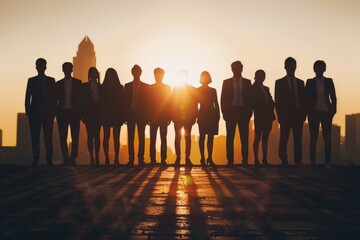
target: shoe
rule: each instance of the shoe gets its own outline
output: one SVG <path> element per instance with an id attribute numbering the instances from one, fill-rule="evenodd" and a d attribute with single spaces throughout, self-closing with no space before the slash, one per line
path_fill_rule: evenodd
<path id="1" fill-rule="evenodd" d="M 111 165 L 110 164 L 110 161 L 108 157 L 107 159 L 106 157 L 104 165 L 107 166 Z"/>
<path id="2" fill-rule="evenodd" d="M 128 161 L 126 165 L 126 166 L 130 166 L 128 167 L 133 166 L 134 166 L 134 162 L 132 161 Z"/>
<path id="3" fill-rule="evenodd" d="M 257 157 L 254 161 L 254 165 L 259 166 L 260 164 L 260 162 L 258 158 Z"/>
<path id="4" fill-rule="evenodd" d="M 242 162 L 242 166 L 248 166 L 249 165 L 248 162 L 243 160 Z"/>
<path id="5" fill-rule="evenodd" d="M 121 165 L 120 164 L 119 160 L 115 159 L 114 161 L 114 165 L 117 166 Z"/>
<path id="6" fill-rule="evenodd" d="M 143 166 L 148 165 L 142 160 L 140 160 L 138 164 L 139 166 Z"/>
<path id="7" fill-rule="evenodd" d="M 34 160 L 34 161 L 29 165 L 33 167 L 34 166 L 38 166 L 39 164 L 37 163 L 39 162 Z"/>
<path id="8" fill-rule="evenodd" d="M 54 166 L 53 162 L 52 161 L 48 161 L 47 164 L 47 166 L 52 167 L 50 166 Z"/>
<path id="9" fill-rule="evenodd" d="M 207 170 L 206 169 L 205 159 L 203 158 L 200 159 L 200 163 L 201 165 L 203 170 Z"/>
<path id="10" fill-rule="evenodd" d="M 214 161 L 210 158 L 207 159 L 207 164 L 210 165 L 210 166 L 216 173 L 217 169 L 217 165 L 213 162 Z"/>
<path id="11" fill-rule="evenodd" d="M 269 166 L 269 164 L 267 160 L 265 159 L 263 159 L 262 162 L 263 166 Z"/>
<path id="12" fill-rule="evenodd" d="M 179 166 L 180 168 L 180 158 L 176 158 L 175 162 L 174 163 L 174 167 L 178 168 Z"/>
<path id="13" fill-rule="evenodd" d="M 191 158 L 186 158 L 186 164 L 185 162 L 186 166 L 193 166 L 193 164 L 190 159 Z"/>
<path id="14" fill-rule="evenodd" d="M 233 162 L 229 162 L 228 160 L 228 162 L 225 166 L 229 168 L 233 168 L 234 165 Z"/>
<path id="15" fill-rule="evenodd" d="M 161 162 L 161 166 L 167 166 L 168 165 L 166 161 L 164 160 L 162 161 Z"/>

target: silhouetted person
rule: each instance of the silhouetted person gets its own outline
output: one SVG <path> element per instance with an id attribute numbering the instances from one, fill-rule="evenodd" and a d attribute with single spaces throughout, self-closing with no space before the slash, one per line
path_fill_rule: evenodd
<path id="1" fill-rule="evenodd" d="M 84 121 L 87 133 L 87 145 L 90 157 L 90 166 L 95 166 L 93 165 L 99 166 L 99 161 L 100 139 L 101 118 L 100 99 L 100 79 L 98 70 L 94 67 L 90 67 L 88 71 L 88 82 L 84 83 L 83 84 L 82 106 L 83 120 Z M 95 158 L 94 155 L 94 149 L 95 151 Z"/>
<path id="2" fill-rule="evenodd" d="M 234 160 L 234 139 L 236 126 L 238 126 L 241 141 L 242 161 L 243 166 L 248 164 L 248 145 L 249 123 L 252 114 L 251 101 L 251 81 L 242 77 L 243 66 L 240 61 L 234 61 L 231 65 L 233 77 L 223 81 L 221 97 L 221 109 L 226 125 L 226 130 L 227 134 L 226 139 L 227 159 L 228 161 L 227 166 L 229 167 L 233 166 Z"/>
<path id="3" fill-rule="evenodd" d="M 276 81 L 275 86 L 275 105 L 280 126 L 279 157 L 284 165 L 288 165 L 287 146 L 290 130 L 293 132 L 294 146 L 294 159 L 296 165 L 301 165 L 302 155 L 302 130 L 306 115 L 306 100 L 304 82 L 301 80 L 295 77 L 296 61 L 293 57 L 288 57 L 285 61 L 285 67 L 287 74 L 286 76 Z"/>
<path id="4" fill-rule="evenodd" d="M 172 119 L 174 123 L 175 135 L 175 146 L 176 158 L 175 165 L 176 167 L 180 166 L 181 156 L 180 141 L 181 143 L 182 128 L 184 129 L 185 145 L 186 145 L 185 152 L 185 162 L 187 166 L 192 166 L 192 163 L 190 159 L 191 145 L 191 130 L 196 121 L 198 108 L 197 110 L 198 101 L 196 95 L 196 88 L 192 86 L 185 83 L 184 85 L 179 86 L 175 87 L 172 93 L 171 113 Z M 181 74 L 188 75 L 184 70 Z"/>
<path id="5" fill-rule="evenodd" d="M 138 155 L 138 159 L 139 165 L 145 165 L 144 158 L 145 132 L 145 127 L 149 120 L 148 94 L 149 90 L 149 85 L 141 81 L 140 78 L 142 71 L 141 67 L 135 64 L 131 71 L 133 76 L 133 81 L 126 84 L 124 88 L 125 106 L 125 111 L 127 115 L 128 143 L 129 159 L 128 165 L 132 166 L 134 163 L 134 144 L 135 126 L 137 127 L 139 143 Z"/>
<path id="6" fill-rule="evenodd" d="M 198 122 L 200 136 L 199 141 L 199 145 L 200 153 L 201 157 L 200 162 L 204 170 L 205 167 L 205 157 L 204 148 L 205 136 L 208 135 L 207 142 L 208 157 L 206 162 L 212 166 L 216 171 L 216 166 L 212 159 L 214 135 L 218 134 L 219 121 L 220 117 L 219 105 L 218 102 L 216 89 L 208 86 L 212 81 L 210 74 L 206 71 L 202 71 L 200 78 L 200 82 L 202 85 L 197 90 L 197 95 L 199 103 Z"/>
<path id="7" fill-rule="evenodd" d="M 28 79 L 25 100 L 25 105 L 26 115 L 28 116 L 30 127 L 33 158 L 32 166 L 38 165 L 40 154 L 40 133 L 42 127 L 43 133 L 46 152 L 46 160 L 48 166 L 52 166 L 53 150 L 52 136 L 55 111 L 56 108 L 54 94 L 55 86 L 55 82 L 54 78 L 45 75 L 46 65 L 47 63 L 45 59 L 41 58 L 36 60 L 36 68 L 39 75 Z"/>
<path id="8" fill-rule="evenodd" d="M 262 139 L 262 150 L 263 154 L 262 165 L 268 165 L 267 157 L 268 147 L 268 140 L 272 125 L 272 123 L 275 119 L 274 108 L 274 102 L 270 93 L 269 88 L 263 85 L 266 75 L 263 70 L 257 70 L 255 74 L 255 81 L 252 86 L 252 103 L 254 114 L 255 136 L 253 144 L 253 148 L 255 160 L 254 161 L 257 166 L 259 164 L 258 151 L 260 139 Z"/>
<path id="9" fill-rule="evenodd" d="M 308 102 L 308 116 L 310 135 L 310 156 L 311 164 L 315 164 L 316 158 L 316 147 L 318 136 L 320 122 L 321 126 L 325 148 L 325 163 L 330 165 L 331 155 L 331 139 L 332 121 L 333 117 L 336 113 L 337 109 L 337 102 L 335 89 L 333 81 L 331 78 L 327 78 L 323 75 L 326 70 L 326 62 L 319 60 L 314 63 L 314 70 L 316 77 L 312 79 L 308 79 L 306 83 L 306 90 Z"/>
<path id="10" fill-rule="evenodd" d="M 62 66 L 63 71 L 65 76 L 64 78 L 56 82 L 57 112 L 57 121 L 58 125 L 61 149 L 62 154 L 64 162 L 64 165 L 73 164 L 71 165 L 76 165 L 76 158 L 78 154 L 79 134 L 81 114 L 81 107 L 82 85 L 81 81 L 77 79 L 72 77 L 73 65 L 69 62 L 65 62 Z M 71 154 L 69 155 L 67 140 L 68 129 L 70 125 L 71 137 Z"/>
<path id="11" fill-rule="evenodd" d="M 155 68 L 154 73 L 156 83 L 150 86 L 150 95 L 151 95 L 149 104 L 151 109 L 150 114 L 150 154 L 151 164 L 156 164 L 156 140 L 158 127 L 160 129 L 161 147 L 161 164 L 166 166 L 167 152 L 167 126 L 171 123 L 170 110 L 170 104 L 171 90 L 170 86 L 163 83 L 162 82 L 165 72 L 162 68 Z"/>
<path id="12" fill-rule="evenodd" d="M 115 69 L 110 68 L 106 71 L 104 80 L 101 86 L 101 97 L 102 119 L 103 128 L 104 134 L 103 145 L 105 157 L 105 165 L 109 165 L 109 145 L 110 131 L 112 127 L 113 133 L 113 137 L 115 154 L 114 159 L 114 165 L 119 165 L 120 137 L 120 133 L 121 127 L 125 120 L 125 113 L 123 107 L 123 87 L 120 81 L 117 73 Z"/>

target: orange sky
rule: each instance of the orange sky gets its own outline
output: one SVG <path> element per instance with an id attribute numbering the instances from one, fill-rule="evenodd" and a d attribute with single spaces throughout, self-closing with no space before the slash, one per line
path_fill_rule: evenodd
<path id="1" fill-rule="evenodd" d="M 275 80 L 284 76 L 283 62 L 286 57 L 293 56 L 298 61 L 297 77 L 305 80 L 314 76 L 312 69 L 313 62 L 318 59 L 327 61 L 328 69 L 325 75 L 334 79 L 338 97 L 338 113 L 335 117 L 334 122 L 341 125 L 343 134 L 345 114 L 360 112 L 359 102 L 360 98 L 359 90 L 360 62 L 358 56 L 360 52 L 360 2 L 356 0 L 338 1 L 321 0 L 289 1 L 282 0 L 264 1 L 213 0 L 183 1 L 136 0 L 132 1 L 68 0 L 59 1 L 23 0 L 2 0 L 0 10 L 0 127 L 3 131 L 3 145 L 14 145 L 16 133 L 16 112 L 24 112 L 24 97 L 27 78 L 36 75 L 34 63 L 38 57 L 44 57 L 48 62 L 47 74 L 58 79 L 62 78 L 61 64 L 66 61 L 71 61 L 77 50 L 77 46 L 86 34 L 90 37 L 95 46 L 98 69 L 104 73 L 108 67 L 113 67 L 118 71 L 122 84 L 131 81 L 130 69 L 135 63 L 143 67 L 143 81 L 153 83 L 153 68 L 160 66 L 166 70 L 166 82 L 171 83 L 179 69 L 186 69 L 189 73 L 189 82 L 197 86 L 200 73 L 204 70 L 209 71 L 213 78 L 213 86 L 217 88 L 220 96 L 222 80 L 231 76 L 230 63 L 236 60 L 241 60 L 245 66 L 243 76 L 252 80 L 256 69 L 264 69 L 268 75 L 264 85 L 268 85 L 273 93 Z M 225 134 L 223 121 L 220 133 Z"/>

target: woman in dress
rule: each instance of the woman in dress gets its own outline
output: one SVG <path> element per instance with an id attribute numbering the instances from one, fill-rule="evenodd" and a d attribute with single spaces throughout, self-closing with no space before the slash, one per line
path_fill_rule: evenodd
<path id="1" fill-rule="evenodd" d="M 206 168 L 204 148 L 205 138 L 206 134 L 208 136 L 207 141 L 207 146 L 208 154 L 207 163 L 216 171 L 216 165 L 213 161 L 212 156 L 214 135 L 218 135 L 218 130 L 220 115 L 216 89 L 208 86 L 212 81 L 210 74 L 206 71 L 202 71 L 200 78 L 200 82 L 202 85 L 197 90 L 198 100 L 199 102 L 198 123 L 200 135 L 199 141 L 199 145 L 201 157 L 200 162 L 204 170 Z"/>
<path id="2" fill-rule="evenodd" d="M 104 80 L 101 87 L 102 113 L 102 119 L 103 129 L 104 133 L 103 146 L 105 157 L 105 165 L 110 165 L 109 156 L 109 145 L 110 131 L 112 127 L 115 156 L 114 157 L 114 165 L 119 165 L 120 133 L 121 127 L 124 122 L 123 101 L 123 87 L 120 82 L 118 75 L 115 69 L 110 68 L 106 71 Z"/>
<path id="3" fill-rule="evenodd" d="M 265 78 L 265 72 L 262 70 L 257 70 L 255 74 L 255 81 L 252 86 L 252 103 L 254 111 L 255 136 L 253 144 L 253 148 L 255 159 L 254 161 L 255 165 L 259 165 L 258 150 L 259 146 L 260 138 L 262 138 L 262 146 L 263 156 L 262 165 L 268 165 L 267 156 L 267 152 L 268 140 L 272 125 L 272 123 L 275 119 L 274 110 L 274 102 L 270 93 L 269 88 L 263 85 Z"/>
<path id="4" fill-rule="evenodd" d="M 99 164 L 99 160 L 100 138 L 101 118 L 100 103 L 100 86 L 99 71 L 94 67 L 90 67 L 88 73 L 88 82 L 83 84 L 83 95 L 82 99 L 83 113 L 83 120 L 85 124 L 87 133 L 87 143 L 88 149 L 90 156 L 90 165 L 92 166 L 96 165 L 97 167 Z M 95 150 L 95 159 L 94 156 L 94 148 Z"/>

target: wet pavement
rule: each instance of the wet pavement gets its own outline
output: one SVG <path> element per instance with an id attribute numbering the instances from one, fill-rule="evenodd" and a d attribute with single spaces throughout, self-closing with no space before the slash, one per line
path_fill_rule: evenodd
<path id="1" fill-rule="evenodd" d="M 237 166 L 231 169 L 219 166 L 218 171 L 203 171 L 199 166 L 188 170 L 183 167 L 177 170 L 172 167 L 107 167 L 91 168 L 87 166 L 69 167 L 28 167 L 0 166 L 0 239 L 360 239 L 360 167 L 333 167 L 329 169 L 318 167 L 287 168 L 275 167 L 261 168 Z"/>

